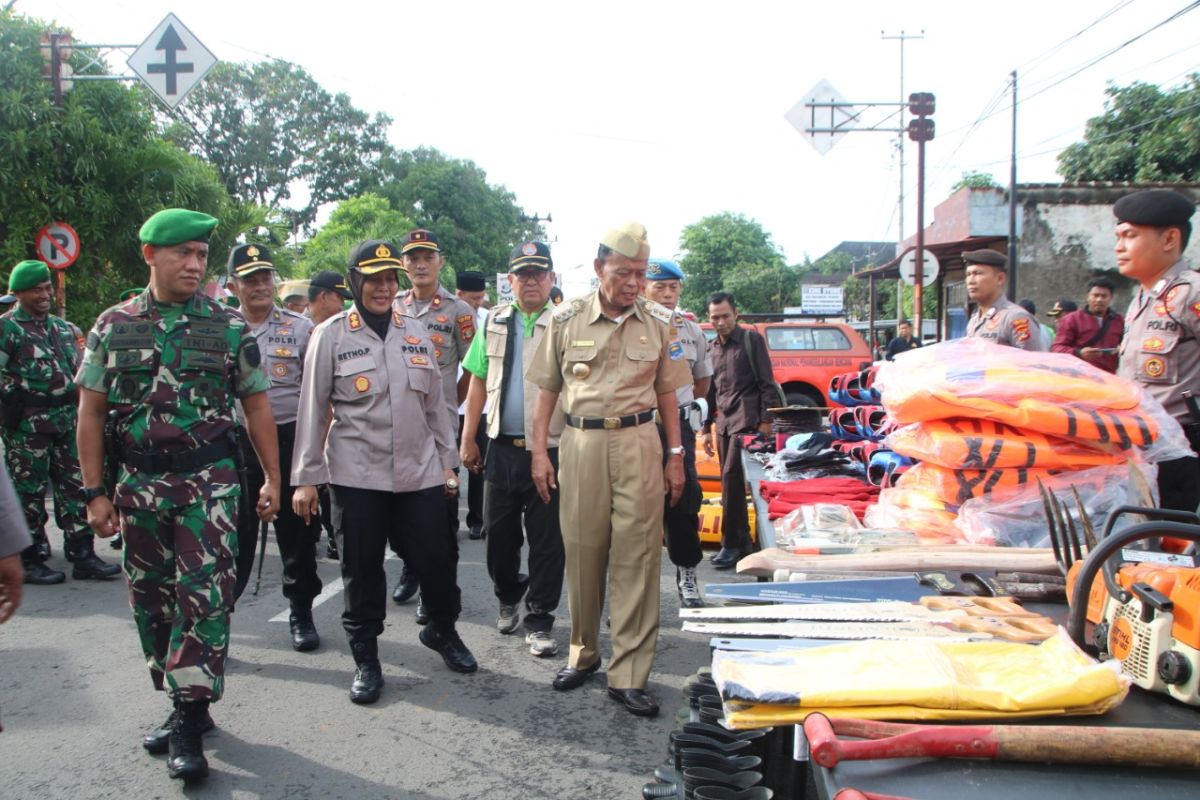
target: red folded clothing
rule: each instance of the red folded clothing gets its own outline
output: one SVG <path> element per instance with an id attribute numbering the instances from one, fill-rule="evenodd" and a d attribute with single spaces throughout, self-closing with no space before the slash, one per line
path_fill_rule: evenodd
<path id="1" fill-rule="evenodd" d="M 826 477 L 787 482 L 764 481 L 760 483 L 760 491 L 763 498 L 768 501 L 768 514 L 770 519 L 776 519 L 803 505 L 818 503 L 834 503 L 847 506 L 861 519 L 867 507 L 878 501 L 879 488 L 855 478 L 841 477 Z"/>

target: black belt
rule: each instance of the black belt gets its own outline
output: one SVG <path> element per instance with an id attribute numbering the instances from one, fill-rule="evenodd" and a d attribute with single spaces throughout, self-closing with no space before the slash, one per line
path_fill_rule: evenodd
<path id="1" fill-rule="evenodd" d="M 500 434 L 492 441 L 510 445 L 517 448 L 526 448 L 527 444 L 526 438 Z"/>
<path id="2" fill-rule="evenodd" d="M 123 453 L 121 460 L 126 466 L 153 473 L 175 473 L 192 471 L 234 455 L 232 443 L 227 439 L 223 438 L 192 450 L 174 453 L 141 452 L 130 450 Z"/>
<path id="3" fill-rule="evenodd" d="M 612 430 L 636 426 L 652 421 L 656 412 L 652 409 L 635 414 L 616 417 L 592 418 L 584 418 L 566 414 L 566 422 L 569 426 L 580 429 L 599 429 Z"/>

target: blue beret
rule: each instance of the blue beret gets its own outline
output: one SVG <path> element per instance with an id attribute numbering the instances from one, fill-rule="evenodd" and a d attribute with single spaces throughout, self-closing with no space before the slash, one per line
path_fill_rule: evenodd
<path id="1" fill-rule="evenodd" d="M 678 264 L 673 261 L 666 259 L 659 259 L 655 258 L 649 260 L 645 277 L 649 280 L 683 280 L 684 276 Z"/>

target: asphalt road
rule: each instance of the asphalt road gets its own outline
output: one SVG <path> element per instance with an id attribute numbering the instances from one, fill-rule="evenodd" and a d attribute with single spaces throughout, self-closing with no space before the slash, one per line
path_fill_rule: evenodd
<path id="1" fill-rule="evenodd" d="M 323 646 L 313 653 L 296 653 L 290 646 L 278 555 L 272 540 L 259 596 L 245 595 L 234 616 L 225 698 L 212 709 L 218 728 L 204 739 L 212 775 L 192 789 L 166 777 L 165 756 L 150 756 L 139 746 L 142 733 L 160 724 L 170 710 L 165 694 L 154 692 L 140 654 L 123 579 L 107 583 L 71 581 L 52 587 L 28 586 L 19 614 L 0 630 L 0 797 L 9 798 L 298 798 L 417 798 L 503 800 L 510 798 L 637 798 L 656 765 L 663 762 L 685 678 L 707 661 L 707 638 L 679 631 L 673 567 L 663 552 L 661 632 L 650 690 L 663 709 L 657 719 L 636 718 L 606 696 L 603 671 L 578 690 L 561 694 L 549 686 L 554 673 L 564 664 L 569 625 L 564 595 L 554 633 L 562 649 L 557 657 L 539 660 L 529 654 L 522 635 L 503 636 L 494 629 L 497 607 L 486 572 L 484 543 L 461 535 L 459 577 L 464 607 L 458 630 L 481 664 L 478 673 L 462 676 L 447 670 L 438 655 L 418 643 L 413 602 L 402 607 L 391 604 L 380 650 L 386 683 L 381 701 L 371 706 L 353 706 L 347 697 L 354 665 L 339 621 L 344 597 L 335 589 L 314 611 Z M 318 569 L 328 589 L 340 577 L 337 563 L 322 558 Z M 701 583 L 731 578 L 703 563 Z M 61 558 L 59 536 L 53 534 L 55 568 L 70 569 Z M 400 563 L 388 561 L 389 585 L 394 585 Z M 108 561 L 117 557 L 104 541 L 96 549 Z"/>

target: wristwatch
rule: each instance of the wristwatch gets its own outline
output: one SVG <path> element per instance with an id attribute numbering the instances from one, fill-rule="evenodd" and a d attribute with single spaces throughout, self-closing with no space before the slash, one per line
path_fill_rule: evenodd
<path id="1" fill-rule="evenodd" d="M 106 489 L 102 486 L 98 487 L 82 488 L 81 495 L 84 503 L 87 504 L 92 500 L 106 495 Z"/>
<path id="2" fill-rule="evenodd" d="M 457 478 L 451 477 L 446 480 L 445 486 L 450 489 L 455 489 L 459 488 L 459 482 Z"/>
<path id="3" fill-rule="evenodd" d="M 669 455 L 678 455 L 682 456 L 684 454 L 685 450 L 683 446 L 674 447 L 668 448 Z"/>

